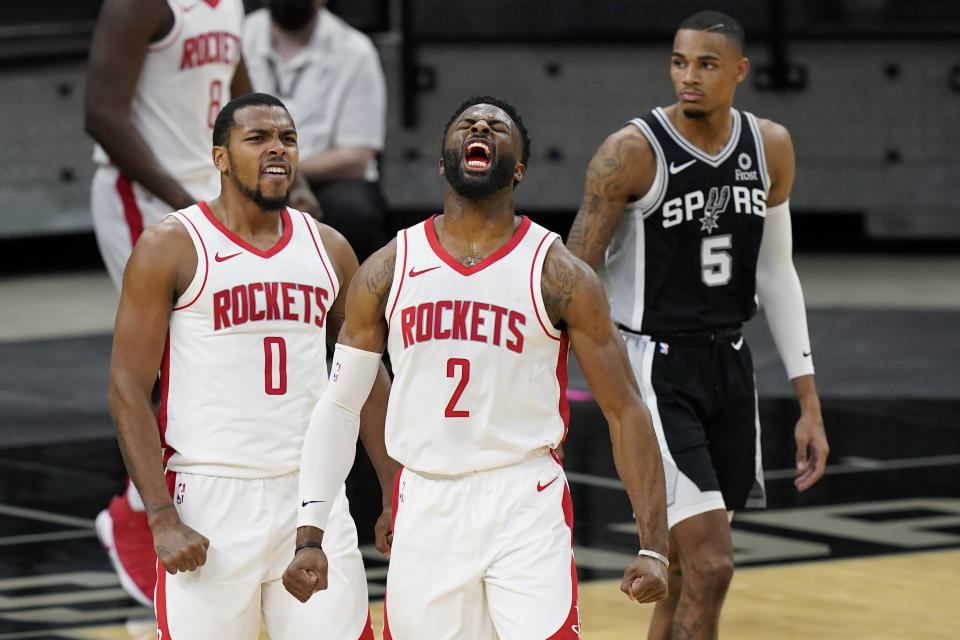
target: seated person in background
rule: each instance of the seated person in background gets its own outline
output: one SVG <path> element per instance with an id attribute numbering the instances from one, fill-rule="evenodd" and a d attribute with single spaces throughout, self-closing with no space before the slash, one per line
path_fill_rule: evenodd
<path id="1" fill-rule="evenodd" d="M 320 202 L 324 222 L 343 233 L 361 261 L 387 241 L 386 206 L 380 190 L 376 154 L 383 149 L 385 133 L 386 85 L 378 54 L 371 40 L 325 8 L 326 0 L 266 0 L 266 8 L 249 13 L 244 26 L 243 51 L 251 82 L 255 90 L 275 95 L 284 101 L 297 124 L 301 151 L 300 171 L 307 179 Z"/>

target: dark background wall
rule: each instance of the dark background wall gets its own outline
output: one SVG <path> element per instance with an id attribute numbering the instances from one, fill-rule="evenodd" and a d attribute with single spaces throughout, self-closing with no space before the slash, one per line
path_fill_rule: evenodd
<path id="1" fill-rule="evenodd" d="M 517 104 L 535 141 L 528 179 L 518 193 L 518 206 L 563 231 L 578 204 L 584 169 L 598 143 L 626 120 L 674 99 L 667 75 L 669 44 L 678 21 L 695 11 L 713 7 L 736 15 L 747 29 L 751 75 L 738 91 L 737 106 L 785 124 L 793 135 L 798 157 L 798 176 L 792 200 L 801 245 L 806 238 L 893 241 L 960 241 L 960 47 L 960 2 L 953 0 L 678 0 L 667 2 L 648 0 L 488 0 L 482 3 L 454 3 L 443 0 L 331 0 L 330 8 L 372 36 L 381 54 L 389 90 L 388 138 L 382 161 L 385 191 L 397 225 L 432 211 L 440 202 L 443 185 L 435 170 L 441 126 L 466 95 L 491 92 Z M 0 177 L 0 240 L 89 233 L 88 186 L 92 174 L 91 141 L 81 130 L 86 51 L 100 0 L 50 0 L 39 3 L 0 4 L 0 106 L 9 148 L 24 151 L 4 154 Z M 260 0 L 245 0 L 249 10 L 261 5 Z"/>

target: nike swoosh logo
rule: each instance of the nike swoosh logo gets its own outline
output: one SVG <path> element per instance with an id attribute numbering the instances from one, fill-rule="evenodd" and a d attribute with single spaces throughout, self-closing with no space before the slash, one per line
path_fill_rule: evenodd
<path id="1" fill-rule="evenodd" d="M 220 256 L 219 253 L 215 254 L 215 260 L 218 262 L 222 262 L 228 260 L 241 254 L 243 252 L 237 252 L 237 253 L 224 256 Z"/>
<path id="2" fill-rule="evenodd" d="M 433 267 L 425 269 L 418 271 L 415 270 L 412 266 L 410 270 L 407 275 L 412 278 L 423 274 L 436 269 L 441 268 L 438 266 Z"/>
<path id="3" fill-rule="evenodd" d="M 676 165 L 672 162 L 670 163 L 669 168 L 669 172 L 672 176 L 679 173 L 696 162 L 696 159 L 693 159 L 681 165 Z"/>
<path id="4" fill-rule="evenodd" d="M 537 492 L 541 492 L 544 490 L 554 482 L 558 479 L 559 476 L 555 476 L 554 478 L 545 484 L 541 484 L 538 480 L 537 488 Z"/>
<path id="5" fill-rule="evenodd" d="M 743 345 L 744 339 L 742 335 L 735 343 L 731 343 L 731 346 L 736 350 L 740 350 Z"/>
<path id="6" fill-rule="evenodd" d="M 302 507 L 305 507 L 310 504 L 316 503 L 320 503 L 327 502 L 324 500 L 312 500 L 308 501 L 303 501 L 302 503 Z"/>
<path id="7" fill-rule="evenodd" d="M 803 353 L 803 357 L 807 357 L 811 356 L 812 352 L 808 351 Z"/>

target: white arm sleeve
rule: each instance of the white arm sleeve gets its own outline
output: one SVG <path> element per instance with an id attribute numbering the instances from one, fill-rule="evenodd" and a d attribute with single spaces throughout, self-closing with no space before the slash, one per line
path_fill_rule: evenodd
<path id="1" fill-rule="evenodd" d="M 336 344 L 330 378 L 326 391 L 312 412 L 302 448 L 299 484 L 300 506 L 297 522 L 298 526 L 313 526 L 325 531 L 333 502 L 345 480 L 354 461 L 361 410 L 377 377 L 381 354 Z"/>
<path id="2" fill-rule="evenodd" d="M 756 284 L 759 303 L 763 307 L 773 338 L 790 379 L 814 373 L 803 295 L 799 279 L 792 260 L 792 236 L 789 200 L 779 205 L 767 209 L 757 266 Z"/>

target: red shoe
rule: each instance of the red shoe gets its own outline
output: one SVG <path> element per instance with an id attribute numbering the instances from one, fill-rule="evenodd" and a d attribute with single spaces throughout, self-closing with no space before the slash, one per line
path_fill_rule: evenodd
<path id="1" fill-rule="evenodd" d="M 119 578 L 122 588 L 137 602 L 152 608 L 157 577 L 156 572 L 157 559 L 154 550 L 152 534 L 148 526 L 145 512 L 132 510 L 125 496 L 115 496 L 108 507 L 99 513 L 95 522 L 97 536 L 106 551 Z"/>

